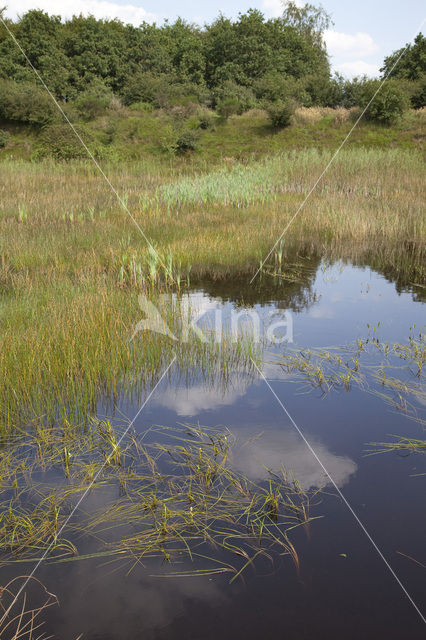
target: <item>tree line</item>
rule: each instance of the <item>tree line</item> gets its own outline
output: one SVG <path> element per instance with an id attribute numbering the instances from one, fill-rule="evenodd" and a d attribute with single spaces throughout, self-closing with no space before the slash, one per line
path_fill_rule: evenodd
<path id="1" fill-rule="evenodd" d="M 144 23 L 137 27 L 119 21 L 77 16 L 65 21 L 39 10 L 31 10 L 15 21 L 6 22 L 33 65 L 58 100 L 75 105 L 88 117 L 94 117 L 115 98 L 127 106 L 138 104 L 162 109 L 193 103 L 209 107 L 226 117 L 259 106 L 269 109 L 278 126 L 286 124 L 295 105 L 345 107 L 366 105 L 377 86 L 377 81 L 362 78 L 349 81 L 337 75 L 332 77 L 323 35 L 330 22 L 329 16 L 321 9 L 309 4 L 301 8 L 288 2 L 281 17 L 267 20 L 259 10 L 250 10 L 233 20 L 221 15 L 213 22 L 202 28 L 180 19 L 160 25 Z M 0 119 L 43 125 L 53 116 L 47 95 L 41 88 L 29 64 L 5 29 L 0 26 Z M 418 109 L 425 105 L 426 40 L 420 33 L 393 70 L 394 64 L 401 52 L 396 52 L 385 59 L 382 73 L 392 75 L 383 94 L 385 103 L 373 117 L 386 123 L 410 105 Z"/>

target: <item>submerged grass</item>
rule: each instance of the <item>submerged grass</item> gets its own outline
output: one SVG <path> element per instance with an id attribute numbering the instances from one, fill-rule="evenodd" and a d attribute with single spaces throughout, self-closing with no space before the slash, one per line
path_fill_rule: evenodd
<path id="1" fill-rule="evenodd" d="M 9 457 L 2 467 L 3 492 L 11 495 L 1 506 L 0 529 L 1 564 L 34 560 L 51 544 L 53 561 L 107 557 L 125 562 L 129 569 L 152 558 L 159 558 L 180 575 L 183 562 L 186 574 L 229 572 L 236 578 L 260 556 L 272 559 L 275 554 L 289 554 L 298 565 L 297 553 L 289 537 L 291 530 L 310 521 L 309 506 L 314 494 L 308 495 L 284 469 L 270 470 L 264 482 L 256 482 L 233 470 L 230 458 L 236 440 L 228 430 L 187 425 L 175 428 L 152 427 L 141 437 L 130 431 L 123 439 L 123 427 L 113 426 L 109 421 L 93 419 L 87 430 L 78 436 L 63 431 L 39 429 L 39 433 L 24 436 L 9 446 Z M 62 524 L 78 499 L 96 477 L 90 497 L 97 506 L 79 508 L 65 539 L 59 536 Z M 87 546 L 87 538 L 92 549 L 84 554 L 77 548 Z M 95 499 L 100 491 L 102 507 Z"/>
<path id="2" fill-rule="evenodd" d="M 424 421 L 418 414 L 418 405 L 426 403 L 426 396 L 424 380 L 424 370 L 426 362 L 426 346 L 423 333 L 415 335 L 413 327 L 406 343 L 391 343 L 380 340 L 379 335 L 380 324 L 369 329 L 370 335 L 366 338 L 359 338 L 353 343 L 344 347 L 317 350 L 313 349 L 292 352 L 288 350 L 285 354 L 273 360 L 273 364 L 278 365 L 286 372 L 295 375 L 295 380 L 303 380 L 305 389 L 317 389 L 323 394 L 329 393 L 332 389 L 351 391 L 352 385 L 379 396 L 394 409 L 402 411 L 411 418 L 424 425 Z M 377 356 L 382 358 L 381 362 L 377 362 Z"/>

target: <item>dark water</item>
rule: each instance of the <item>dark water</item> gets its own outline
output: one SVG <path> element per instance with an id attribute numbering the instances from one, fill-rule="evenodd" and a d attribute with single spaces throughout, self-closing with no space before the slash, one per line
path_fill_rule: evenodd
<path id="1" fill-rule="evenodd" d="M 275 470 L 284 464 L 306 489 L 327 485 L 312 515 L 321 517 L 310 524 L 309 531 L 297 530 L 292 538 L 300 559 L 299 572 L 288 556 L 278 557 L 273 564 L 263 561 L 244 573 L 244 579 L 229 585 L 229 575 L 182 578 L 149 578 L 156 563 L 134 569 L 130 574 L 105 560 L 85 561 L 41 567 L 37 576 L 60 598 L 60 607 L 50 609 L 47 630 L 63 640 L 75 638 L 82 633 L 87 640 L 167 639 L 350 638 L 424 638 L 425 627 L 410 601 L 332 485 L 262 378 L 235 371 L 226 385 L 207 385 L 200 377 L 185 385 L 176 371 L 169 382 L 164 381 L 136 421 L 135 428 L 141 433 L 154 424 L 200 423 L 207 426 L 226 425 L 242 443 L 262 434 L 252 443 L 237 450 L 232 464 L 251 479 L 262 480 L 266 475 L 264 465 Z M 405 556 L 426 564 L 425 537 L 426 527 L 425 488 L 426 458 L 419 454 L 404 456 L 393 453 L 366 457 L 367 442 L 390 441 L 389 434 L 425 439 L 421 424 L 371 392 L 381 388 L 371 382 L 369 390 L 334 388 L 327 393 L 274 364 L 275 355 L 290 347 L 270 346 L 265 350 L 263 370 L 271 385 L 422 613 L 426 614 L 426 569 Z M 325 348 L 346 345 L 358 338 L 379 336 L 382 341 L 407 343 L 411 331 L 418 332 L 424 324 L 424 307 L 409 290 L 397 292 L 394 284 L 371 270 L 336 264 L 329 268 L 321 264 L 305 264 L 302 285 L 293 283 L 275 288 L 248 288 L 237 283 L 208 285 L 196 294 L 202 308 L 244 309 L 247 305 L 265 317 L 272 309 L 293 310 L 294 349 Z M 419 383 L 402 361 L 399 377 Z M 424 407 L 414 395 L 409 399 L 419 418 Z M 120 407 L 132 419 L 139 406 Z M 381 360 L 374 352 L 366 356 L 369 365 Z"/>

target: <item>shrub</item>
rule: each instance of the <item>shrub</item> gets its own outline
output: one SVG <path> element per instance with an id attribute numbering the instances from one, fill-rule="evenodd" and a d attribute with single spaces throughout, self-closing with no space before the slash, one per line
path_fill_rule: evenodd
<path id="1" fill-rule="evenodd" d="M 0 119 L 4 121 L 11 121 L 41 126 L 50 123 L 57 117 L 58 111 L 47 92 L 42 88 L 35 84 L 28 82 L 18 83 L 14 81 L 4 80 L 0 80 Z"/>
<path id="2" fill-rule="evenodd" d="M 192 83 L 186 82 L 180 82 L 176 75 L 163 73 L 159 74 L 154 74 L 150 72 L 140 72 L 135 74 L 127 80 L 122 92 L 123 101 L 125 105 L 131 105 L 135 103 L 145 102 L 154 105 L 155 108 L 160 108 L 167 109 L 174 106 L 187 106 L 192 103 L 204 102 L 207 98 L 206 89 L 202 86 L 197 86 Z"/>
<path id="3" fill-rule="evenodd" d="M 267 103 L 266 108 L 269 118 L 272 124 L 275 128 L 283 128 L 289 126 L 291 122 L 291 119 L 295 111 L 296 106 L 294 102 L 290 100 L 279 100 L 273 103 Z"/>
<path id="4" fill-rule="evenodd" d="M 327 78 L 312 76 L 306 76 L 297 79 L 294 77 L 275 71 L 271 71 L 256 80 L 253 85 L 255 94 L 258 99 L 267 103 L 292 99 L 302 106 L 309 107 L 313 105 L 324 104 L 331 85 Z"/>
<path id="5" fill-rule="evenodd" d="M 390 125 L 397 121 L 403 113 L 409 106 L 409 99 L 406 93 L 396 80 L 388 80 L 381 88 L 369 106 L 365 114 L 365 119 L 385 125 Z M 373 97 L 380 85 L 380 80 L 366 80 L 360 89 L 359 94 L 359 105 L 363 110 Z"/>
<path id="6" fill-rule="evenodd" d="M 189 129 L 182 132 L 177 139 L 176 144 L 176 153 L 184 153 L 188 151 L 195 151 L 199 147 L 200 139 L 200 133 L 193 129 Z"/>
<path id="7" fill-rule="evenodd" d="M 4 131 L 5 130 L 0 130 L 0 148 L 4 148 L 7 144 L 9 140 L 10 136 L 9 136 L 8 132 Z"/>
<path id="8" fill-rule="evenodd" d="M 412 106 L 416 109 L 420 109 L 426 106 L 426 77 L 414 83 L 413 82 L 413 87 L 411 95 L 411 102 Z"/>
<path id="9" fill-rule="evenodd" d="M 83 92 L 79 96 L 75 102 L 75 105 L 81 117 L 87 121 L 92 120 L 103 114 L 110 105 L 113 98 L 114 97 L 112 91 L 101 82 L 96 82 Z"/>
<path id="10" fill-rule="evenodd" d="M 128 107 L 130 111 L 138 111 L 143 112 L 150 113 L 155 110 L 154 109 L 154 105 L 150 103 L 146 102 L 137 102 L 132 104 Z"/>
<path id="11" fill-rule="evenodd" d="M 225 81 L 223 84 L 216 87 L 213 92 L 213 99 L 216 109 L 221 116 L 226 118 L 234 114 L 241 114 L 249 110 L 258 106 L 254 93 L 250 88 L 238 84 L 232 81 Z"/>
<path id="12" fill-rule="evenodd" d="M 217 118 L 214 112 L 206 108 L 200 107 L 197 111 L 197 116 L 199 123 L 199 127 L 204 130 L 210 129 L 214 128 Z"/>
<path id="13" fill-rule="evenodd" d="M 173 119 L 177 123 L 181 123 L 197 113 L 197 106 L 194 102 L 190 102 L 185 105 L 181 104 L 182 105 L 176 105 L 170 108 L 167 112 Z"/>
<path id="14" fill-rule="evenodd" d="M 216 106 L 217 111 L 222 118 L 227 119 L 232 115 L 237 114 L 240 110 L 240 103 L 236 97 L 226 97 L 220 100 L 219 100 Z"/>
<path id="15" fill-rule="evenodd" d="M 71 128 L 68 124 L 56 124 L 44 128 L 39 137 L 35 155 L 38 158 L 51 156 L 59 160 L 65 160 L 83 158 L 88 158 L 87 152 Z M 100 156 L 100 146 L 94 139 L 90 131 L 85 127 L 78 125 L 78 131 L 85 143 L 92 153 L 96 156 Z"/>

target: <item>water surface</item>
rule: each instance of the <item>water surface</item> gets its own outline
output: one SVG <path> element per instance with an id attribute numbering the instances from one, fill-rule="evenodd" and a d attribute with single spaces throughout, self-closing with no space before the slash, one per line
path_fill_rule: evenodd
<path id="1" fill-rule="evenodd" d="M 246 638 L 424 638 L 424 627 L 416 611 L 329 481 L 324 472 L 260 375 L 242 370 L 232 371 L 225 382 L 206 383 L 202 375 L 187 381 L 175 370 L 161 385 L 134 424 L 140 434 L 153 425 L 197 424 L 228 427 L 238 439 L 231 465 L 255 481 L 267 480 L 269 471 L 285 466 L 306 490 L 322 487 L 321 497 L 311 514 L 319 517 L 306 529 L 296 530 L 292 539 L 300 559 L 299 571 L 288 556 L 277 556 L 272 563 L 262 560 L 231 585 L 228 575 L 182 578 L 149 577 L 165 568 L 152 562 L 134 569 L 128 576 L 125 569 L 101 560 L 44 565 L 37 574 L 60 599 L 61 606 L 50 611 L 47 628 L 63 640 L 75 638 L 80 632 L 88 640 Z M 338 262 L 330 266 L 318 261 L 305 261 L 298 281 L 266 286 L 247 287 L 243 282 L 203 284 L 192 294 L 205 311 L 204 322 L 207 327 L 216 310 L 255 310 L 265 319 L 272 312 L 292 311 L 294 344 L 265 345 L 262 372 L 418 606 L 425 612 L 426 570 L 406 556 L 425 564 L 425 457 L 419 454 L 406 456 L 390 453 L 366 457 L 369 442 L 390 441 L 390 434 L 424 439 L 421 420 L 424 408 L 418 396 L 411 395 L 409 415 L 379 395 L 382 387 L 370 375 L 367 388 L 354 384 L 348 389 L 337 385 L 325 392 L 303 376 L 279 366 L 280 354 L 315 349 L 349 353 L 357 339 L 378 338 L 383 342 L 406 344 L 413 333 L 417 335 L 424 324 L 424 306 L 415 295 L 368 268 L 355 267 Z M 112 417 L 123 414 L 132 419 L 140 409 L 136 401 L 107 409 Z M 414 369 L 401 360 L 399 377 L 419 386 Z M 373 367 L 383 360 L 382 352 L 374 348 L 364 355 L 366 366 Z M 94 509 L 97 502 L 88 502 L 86 509 Z"/>

